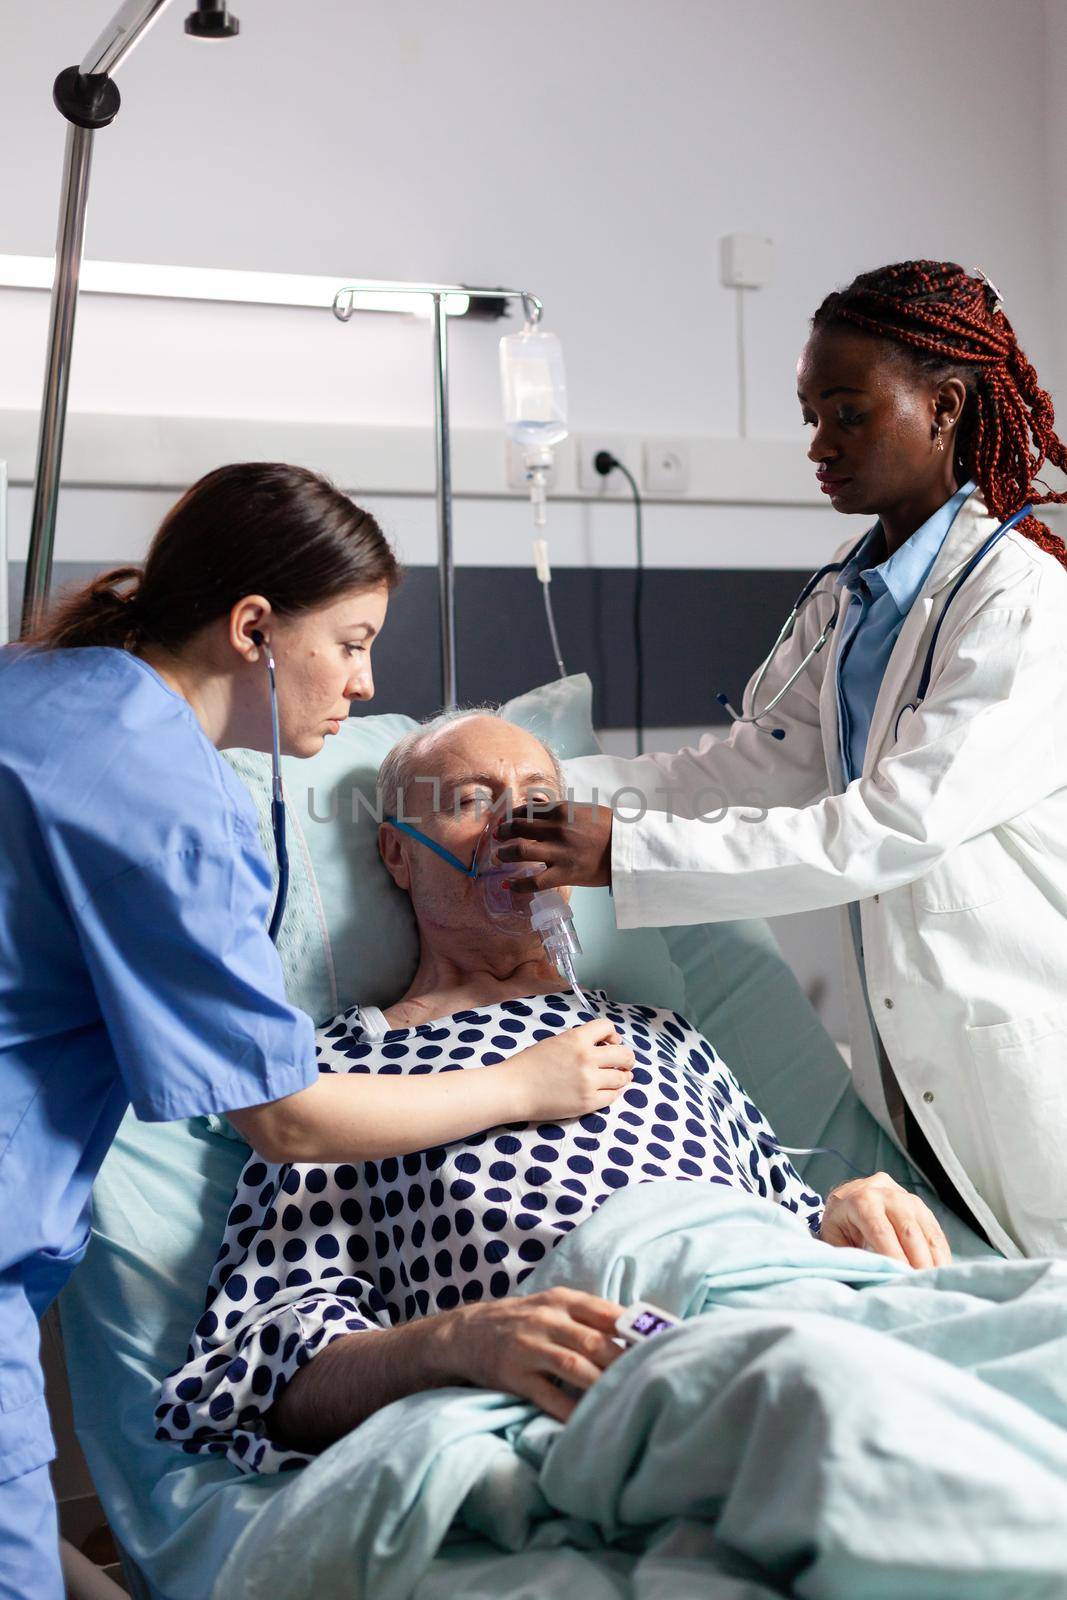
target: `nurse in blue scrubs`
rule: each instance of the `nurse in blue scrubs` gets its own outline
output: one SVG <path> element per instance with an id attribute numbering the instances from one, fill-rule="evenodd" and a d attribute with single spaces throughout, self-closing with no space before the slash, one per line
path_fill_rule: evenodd
<path id="1" fill-rule="evenodd" d="M 218 752 L 226 747 L 270 748 L 269 689 L 263 638 L 276 660 L 282 750 L 312 756 L 348 715 L 351 700 L 371 697 L 370 651 L 400 573 L 375 519 L 311 471 L 257 462 L 221 468 L 197 483 L 167 515 L 143 567 L 113 571 L 60 603 L 29 644 L 0 652 L 0 1411 L 0 1598 L 57 1600 L 63 1593 L 47 1464 L 54 1454 L 39 1365 L 37 1321 L 86 1249 L 91 1184 L 128 1104 L 145 1120 L 225 1112 L 269 1159 L 338 1159 L 355 1114 L 317 1072 L 311 1020 L 286 1000 L 279 960 L 267 932 L 273 890 L 251 799 Z"/>

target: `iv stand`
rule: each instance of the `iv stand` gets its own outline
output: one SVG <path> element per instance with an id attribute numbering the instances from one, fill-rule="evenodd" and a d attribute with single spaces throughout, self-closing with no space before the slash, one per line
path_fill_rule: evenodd
<path id="1" fill-rule="evenodd" d="M 447 311 L 444 302 L 448 295 L 465 295 L 472 299 L 521 300 L 527 325 L 533 326 L 542 319 L 542 302 L 525 290 L 477 288 L 465 285 L 413 284 L 396 282 L 349 286 L 339 290 L 334 300 L 334 316 L 346 323 L 354 313 L 354 295 L 380 294 L 432 296 L 433 356 L 437 518 L 438 532 L 438 575 L 441 663 L 442 707 L 451 710 L 457 705 L 456 674 L 450 411 L 449 397 Z"/>

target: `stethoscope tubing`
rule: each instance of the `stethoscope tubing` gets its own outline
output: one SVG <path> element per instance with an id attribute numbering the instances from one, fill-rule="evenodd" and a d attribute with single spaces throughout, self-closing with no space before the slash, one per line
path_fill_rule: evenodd
<path id="1" fill-rule="evenodd" d="M 928 690 L 938 638 L 949 608 L 966 579 L 998 541 L 1033 510 L 1028 503 L 998 527 L 967 562 L 956 581 L 940 614 L 928 647 L 914 700 L 901 707 L 897 714 L 894 730 L 895 738 L 904 711 L 917 711 Z M 800 611 L 824 579 L 842 572 L 853 559 L 868 536 L 865 532 L 841 561 L 829 563 L 819 568 L 803 586 L 772 648 L 758 670 L 752 688 L 750 703 L 754 704 L 764 679 L 783 643 L 790 637 Z M 767 705 L 751 716 L 735 713 L 723 693 L 716 697 L 737 722 L 746 722 L 758 727 L 775 708 L 826 643 L 836 624 L 838 612 L 836 607 L 814 644 Z M 784 729 L 762 730 L 779 740 L 785 737 Z"/>
<path id="2" fill-rule="evenodd" d="M 271 816 L 278 870 L 278 885 L 275 902 L 269 926 L 269 937 L 276 945 L 287 901 L 289 878 L 289 861 L 287 845 L 285 805 L 280 762 L 280 738 L 275 663 L 268 643 L 266 647 L 266 659 L 269 677 L 272 742 L 272 783 Z"/>
<path id="3" fill-rule="evenodd" d="M 899 709 L 894 723 L 894 738 L 898 737 L 901 718 L 905 711 L 916 712 L 926 696 L 932 674 L 933 662 L 940 633 L 951 605 L 966 580 L 989 552 L 1014 526 L 1032 511 L 1032 506 L 1027 504 L 993 532 L 974 555 L 968 560 L 953 586 L 939 616 L 929 643 L 914 700 L 908 702 Z"/>
<path id="4" fill-rule="evenodd" d="M 752 688 L 750 703 L 754 704 L 765 677 L 781 647 L 790 637 L 801 609 L 824 579 L 843 570 L 856 554 L 867 535 L 863 534 L 841 562 L 829 563 L 819 568 L 804 585 L 774 643 L 757 672 Z M 716 699 L 731 715 L 735 722 L 746 722 L 757 726 L 774 710 L 829 639 L 837 620 L 836 608 L 822 630 L 816 643 L 804 656 L 800 663 L 773 697 L 757 714 L 750 716 L 735 712 L 724 693 L 717 694 Z M 781 729 L 765 730 L 776 740 L 784 739 L 785 731 Z"/>

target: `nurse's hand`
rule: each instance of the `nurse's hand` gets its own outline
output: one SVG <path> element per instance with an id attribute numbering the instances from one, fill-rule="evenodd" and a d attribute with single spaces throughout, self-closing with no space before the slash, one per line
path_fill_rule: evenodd
<path id="1" fill-rule="evenodd" d="M 833 1245 L 864 1248 L 907 1263 L 918 1269 L 943 1266 L 951 1261 L 951 1252 L 945 1235 L 929 1207 L 885 1173 L 877 1173 L 872 1176 L 847 1182 L 832 1190 L 827 1198 L 819 1238 Z"/>
<path id="2" fill-rule="evenodd" d="M 538 804 L 533 815 L 527 816 L 524 809 L 516 809 L 511 822 L 502 821 L 494 834 L 498 841 L 497 860 L 503 865 L 532 861 L 545 861 L 547 869 L 537 876 L 516 880 L 511 888 L 515 895 L 565 886 L 608 886 L 611 880 L 611 842 L 613 814 L 611 808 L 576 802 L 558 802 L 550 806 Z"/>

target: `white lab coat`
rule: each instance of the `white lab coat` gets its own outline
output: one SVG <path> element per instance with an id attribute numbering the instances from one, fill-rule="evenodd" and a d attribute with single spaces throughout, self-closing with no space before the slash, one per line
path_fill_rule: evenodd
<path id="1" fill-rule="evenodd" d="M 942 626 L 926 701 L 895 730 L 898 709 L 913 697 L 935 623 L 964 562 L 996 526 L 976 490 L 963 504 L 898 637 L 875 705 L 862 774 L 845 787 L 840 756 L 835 669 L 840 627 L 767 721 L 787 730 L 782 742 L 749 725 L 736 725 L 726 740 L 707 735 L 695 749 L 612 764 L 613 780 L 661 790 L 646 816 L 613 828 L 612 883 L 618 926 L 674 924 L 776 915 L 839 905 L 856 1090 L 892 1137 L 875 1036 L 879 1034 L 904 1096 L 947 1173 L 995 1245 L 1007 1255 L 1067 1254 L 1067 570 L 1013 529 L 965 581 Z M 760 699 L 795 668 L 818 631 L 814 607 L 807 606 Z M 863 954 L 856 949 L 845 907 L 859 901 Z"/>

